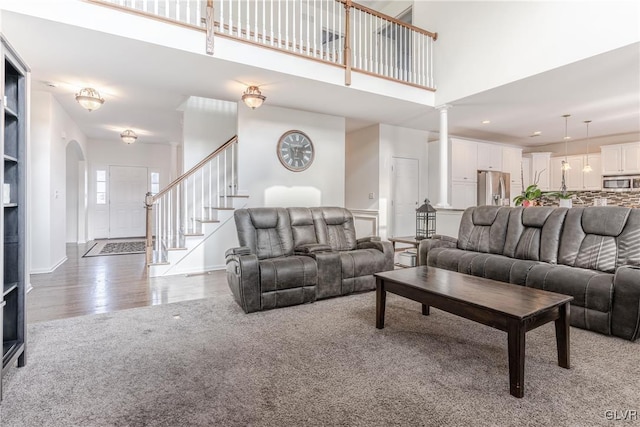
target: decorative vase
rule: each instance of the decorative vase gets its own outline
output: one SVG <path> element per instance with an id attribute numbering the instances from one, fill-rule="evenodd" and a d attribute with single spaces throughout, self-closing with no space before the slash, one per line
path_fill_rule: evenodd
<path id="1" fill-rule="evenodd" d="M 564 207 L 571 208 L 572 206 L 572 199 L 559 199 L 559 205 L 560 207 Z"/>

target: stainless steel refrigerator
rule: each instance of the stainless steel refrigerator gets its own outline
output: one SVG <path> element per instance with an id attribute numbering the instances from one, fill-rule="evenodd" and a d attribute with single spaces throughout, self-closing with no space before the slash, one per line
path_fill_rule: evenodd
<path id="1" fill-rule="evenodd" d="M 483 205 L 510 206 L 510 174 L 508 173 L 492 171 L 486 171 L 478 170 L 478 176 L 477 203 L 479 206 Z"/>

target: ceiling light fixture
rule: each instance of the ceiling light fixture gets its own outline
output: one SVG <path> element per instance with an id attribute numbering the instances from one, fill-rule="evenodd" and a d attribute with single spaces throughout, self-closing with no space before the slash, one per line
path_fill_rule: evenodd
<path id="1" fill-rule="evenodd" d="M 99 109 L 105 101 L 100 95 L 98 91 L 92 88 L 82 88 L 75 96 L 76 101 L 83 107 L 91 112 L 91 111 Z"/>
<path id="2" fill-rule="evenodd" d="M 261 94 L 261 92 L 257 86 L 249 86 L 245 91 L 241 99 L 246 105 L 252 109 L 256 109 L 262 105 L 266 98 L 266 97 Z"/>
<path id="3" fill-rule="evenodd" d="M 485 124 L 489 124 L 492 122 L 489 120 L 484 120 L 480 123 Z"/>
<path id="4" fill-rule="evenodd" d="M 585 125 L 586 123 L 587 131 L 587 152 L 586 163 L 582 171 L 586 173 L 592 172 L 592 168 L 589 162 L 589 125 L 591 122 L 591 120 L 584 121 Z"/>
<path id="5" fill-rule="evenodd" d="M 571 136 L 567 136 L 568 118 L 571 116 L 568 114 L 564 114 L 566 115 L 561 116 L 565 118 L 565 135 L 563 139 L 564 139 L 565 143 L 565 158 L 563 162 L 562 160 L 562 170 L 566 171 L 571 169 L 571 167 L 568 161 L 567 154 L 568 149 L 567 147 L 567 143 L 570 138 L 571 140 Z"/>
<path id="6" fill-rule="evenodd" d="M 128 144 L 133 144 L 136 140 L 138 137 L 136 133 L 133 130 L 127 129 L 120 134 L 121 140 Z"/>

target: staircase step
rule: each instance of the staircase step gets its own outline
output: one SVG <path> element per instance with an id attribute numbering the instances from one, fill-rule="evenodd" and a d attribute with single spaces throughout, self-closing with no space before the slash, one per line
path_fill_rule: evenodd
<path id="1" fill-rule="evenodd" d="M 201 237 L 205 235 L 202 233 L 184 233 L 186 234 L 182 234 L 186 237 Z"/>
<path id="2" fill-rule="evenodd" d="M 188 250 L 188 248 L 186 247 L 169 247 L 168 249 L 167 247 L 167 251 L 175 251 Z"/>
<path id="3" fill-rule="evenodd" d="M 225 195 L 220 195 L 220 198 L 226 198 L 224 197 L 231 198 L 249 198 L 249 195 L 231 195 L 223 196 Z"/>
<path id="4" fill-rule="evenodd" d="M 171 264 L 168 262 L 152 262 L 148 264 L 149 268 L 151 266 L 156 266 L 167 265 Z"/>
<path id="5" fill-rule="evenodd" d="M 200 219 L 196 218 L 195 220 L 198 222 L 203 223 L 220 223 L 220 221 L 219 220 L 209 219 Z"/>
<path id="6" fill-rule="evenodd" d="M 231 207 L 216 207 L 206 206 L 205 209 L 220 210 L 235 210 L 235 208 Z"/>

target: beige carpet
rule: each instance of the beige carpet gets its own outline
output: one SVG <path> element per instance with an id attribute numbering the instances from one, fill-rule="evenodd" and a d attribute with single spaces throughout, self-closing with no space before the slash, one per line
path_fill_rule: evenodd
<path id="1" fill-rule="evenodd" d="M 369 293 L 315 302 L 317 303 L 245 315 L 228 296 L 34 324 L 29 326 L 27 367 L 10 369 L 4 384 L 4 400 L 0 406 L 0 425 L 7 426 L 479 426 L 606 426 L 635 424 L 609 421 L 606 416 L 622 416 L 624 410 L 640 410 L 640 344 L 572 328 L 572 369 L 557 367 L 553 324 L 546 325 L 527 334 L 524 399 L 516 399 L 509 394 L 506 337 L 504 333 L 434 309 L 429 317 L 421 316 L 420 305 L 389 294 L 385 330 L 375 329 L 375 293 Z"/>

